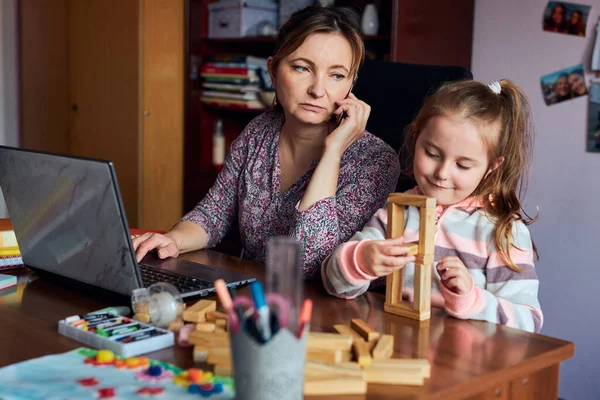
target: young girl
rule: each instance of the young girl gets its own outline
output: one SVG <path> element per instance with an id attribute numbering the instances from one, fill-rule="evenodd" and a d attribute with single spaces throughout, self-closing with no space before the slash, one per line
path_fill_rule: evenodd
<path id="1" fill-rule="evenodd" d="M 534 265 L 536 250 L 526 226 L 533 222 L 522 210 L 519 193 L 524 188 L 533 142 L 533 131 L 528 100 L 520 89 L 507 79 L 487 85 L 472 81 L 461 81 L 444 85 L 428 99 L 407 131 L 405 149 L 408 153 L 407 170 L 412 172 L 418 186 L 409 192 L 435 197 L 437 201 L 432 306 L 443 308 L 456 318 L 484 320 L 539 333 L 543 319 L 538 298 L 538 281 Z M 408 250 L 402 243 L 418 240 L 419 210 L 409 206 L 405 216 L 405 233 L 403 238 L 386 240 L 387 208 L 379 209 L 363 229 L 339 247 L 322 263 L 322 277 L 326 291 L 336 296 L 349 299 L 364 293 L 367 289 L 385 284 L 385 276 L 398 269 L 403 269 L 403 297 L 411 301 L 413 296 L 414 256 L 407 256 Z"/>

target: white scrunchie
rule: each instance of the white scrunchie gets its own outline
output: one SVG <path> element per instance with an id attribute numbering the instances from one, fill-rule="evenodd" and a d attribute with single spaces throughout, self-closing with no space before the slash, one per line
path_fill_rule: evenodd
<path id="1" fill-rule="evenodd" d="M 501 87 L 499 82 L 497 81 L 488 84 L 488 86 L 492 91 L 493 92 L 498 95 L 501 93 Z"/>

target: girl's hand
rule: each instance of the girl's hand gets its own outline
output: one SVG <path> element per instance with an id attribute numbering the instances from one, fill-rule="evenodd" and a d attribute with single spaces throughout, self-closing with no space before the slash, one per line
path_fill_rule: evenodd
<path id="1" fill-rule="evenodd" d="M 371 107 L 367 104 L 357 98 L 354 94 L 350 93 L 347 98 L 338 102 L 339 107 L 334 112 L 334 117 L 337 118 L 344 112 L 346 113 L 346 118 L 343 118 L 340 123 L 327 137 L 325 143 L 325 152 L 334 152 L 337 157 L 341 158 L 343 154 L 352 144 L 363 136 L 370 113 Z"/>
<path id="2" fill-rule="evenodd" d="M 145 255 L 151 250 L 158 249 L 157 253 L 159 258 L 162 259 L 169 257 L 177 257 L 179 254 L 179 249 L 174 240 L 167 236 L 157 233 L 148 232 L 141 235 L 132 235 L 132 241 L 137 261 L 140 262 Z"/>
<path id="3" fill-rule="evenodd" d="M 457 256 L 449 256 L 441 259 L 437 265 L 437 270 L 440 276 L 443 285 L 455 294 L 462 295 L 469 293 L 473 287 L 473 279 L 470 273 L 462 261 Z"/>
<path id="4" fill-rule="evenodd" d="M 402 246 L 404 242 L 404 237 L 393 239 L 369 241 L 362 244 L 358 251 L 359 267 L 366 273 L 370 275 L 379 277 L 386 276 L 403 267 L 408 263 L 414 261 L 416 257 L 407 255 L 410 250 L 408 247 Z"/>

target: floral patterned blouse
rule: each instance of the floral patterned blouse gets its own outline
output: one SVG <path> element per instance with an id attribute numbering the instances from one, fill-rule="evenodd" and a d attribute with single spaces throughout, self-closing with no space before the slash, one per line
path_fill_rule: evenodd
<path id="1" fill-rule="evenodd" d="M 320 264 L 340 244 L 350 239 L 386 201 L 388 194 L 394 190 L 400 171 L 397 153 L 381 140 L 368 132 L 346 150 L 341 161 L 336 195 L 322 199 L 306 210 L 300 211 L 298 207 L 318 162 L 314 162 L 309 170 L 283 193 L 280 193 L 280 181 L 279 138 L 284 119 L 281 113 L 268 111 L 253 119 L 232 144 L 224 165 L 213 186 L 204 198 L 181 219 L 201 225 L 209 235 L 208 247 L 213 247 L 225 236 L 234 218 L 238 218 L 245 258 L 266 262 L 266 240 L 272 236 L 291 236 L 301 241 L 304 247 L 302 274 L 307 279 L 320 278 Z"/>

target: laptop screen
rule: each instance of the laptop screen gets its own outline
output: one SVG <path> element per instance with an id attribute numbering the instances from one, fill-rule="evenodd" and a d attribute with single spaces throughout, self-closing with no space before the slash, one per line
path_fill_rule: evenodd
<path id="1" fill-rule="evenodd" d="M 118 187 L 115 171 L 112 162 L 55 155 L 8 147 L 0 146 L 0 184 L 19 245 L 23 260 L 26 265 L 129 296 L 132 290 L 143 286 L 132 248 L 127 221 Z"/>

